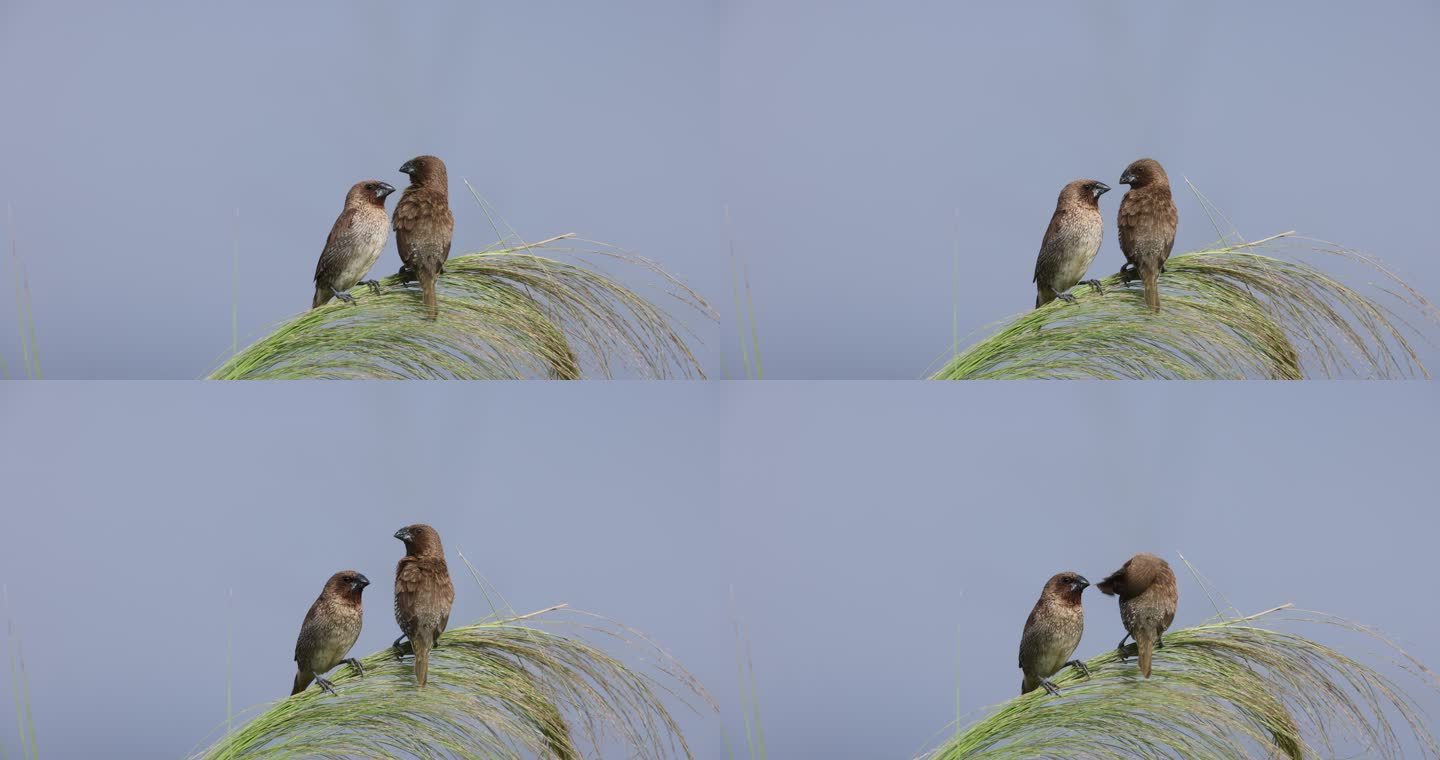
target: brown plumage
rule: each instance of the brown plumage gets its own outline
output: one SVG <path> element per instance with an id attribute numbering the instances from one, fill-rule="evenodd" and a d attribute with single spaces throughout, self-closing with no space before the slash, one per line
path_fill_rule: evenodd
<path id="1" fill-rule="evenodd" d="M 1052 576 L 1044 587 L 1024 626 L 1019 652 L 1019 666 L 1024 674 L 1020 694 L 1025 694 L 1040 686 L 1052 694 L 1059 694 L 1059 689 L 1047 679 L 1068 664 L 1088 677 L 1088 669 L 1082 661 L 1069 659 L 1081 641 L 1084 625 L 1084 617 L 1081 599 L 1084 589 L 1090 585 L 1084 577 L 1074 572 L 1067 571 Z"/>
<path id="2" fill-rule="evenodd" d="M 364 671 L 358 660 L 346 657 L 359 635 L 363 623 L 362 591 L 370 583 L 365 576 L 353 570 L 345 570 L 332 575 L 306 615 L 296 643 L 294 659 L 297 665 L 297 672 L 293 683 L 292 696 L 303 691 L 314 680 L 325 691 L 334 694 L 333 685 L 322 675 L 342 662 L 348 662 L 363 677 Z"/>
<path id="3" fill-rule="evenodd" d="M 438 533 L 428 525 L 416 524 L 401 529 L 393 535 L 405 543 L 406 555 L 397 565 L 395 583 L 395 618 L 404 635 L 394 643 L 397 656 L 404 656 L 399 640 L 408 639 L 414 652 L 417 686 L 426 686 L 429 654 L 446 627 L 455 595 Z"/>
<path id="4" fill-rule="evenodd" d="M 1178 586 L 1172 570 L 1165 560 L 1153 554 L 1141 553 L 1131 558 L 1118 570 L 1096 585 L 1097 589 L 1107 595 L 1118 596 L 1122 622 L 1127 632 L 1117 648 L 1122 661 L 1125 657 L 1125 638 L 1134 637 L 1137 646 L 1140 671 L 1146 679 L 1150 676 L 1153 650 L 1163 647 L 1162 634 L 1172 624 L 1178 605 Z"/>
<path id="5" fill-rule="evenodd" d="M 1142 282 L 1147 306 L 1157 313 L 1160 308 L 1158 278 L 1172 250 L 1178 224 L 1178 212 L 1174 203 L 1167 174 L 1157 161 L 1146 157 L 1133 162 L 1126 168 L 1119 181 L 1130 186 L 1119 207 L 1117 226 L 1119 242 L 1128 264 L 1120 271 L 1129 282 L 1137 273 Z"/>
<path id="6" fill-rule="evenodd" d="M 1038 254 L 1033 281 L 1037 287 L 1036 309 L 1057 298 L 1074 303 L 1074 297 L 1065 292 L 1080 282 L 1098 252 L 1102 238 L 1103 222 L 1099 209 L 1099 197 L 1110 189 L 1106 184 L 1090 179 L 1079 179 L 1069 183 L 1062 189 Z M 1100 281 L 1092 279 L 1085 282 L 1098 292 L 1103 292 Z"/>
<path id="7" fill-rule="evenodd" d="M 348 293 L 372 267 L 382 251 L 388 237 L 389 222 L 385 209 L 385 200 L 395 189 L 392 185 L 376 180 L 365 180 L 352 186 L 347 194 L 344 208 L 334 224 L 318 261 L 314 277 L 315 287 L 311 308 L 322 306 L 334 297 L 353 304 L 353 299 Z M 378 281 L 363 281 L 377 294 L 380 289 Z"/>
<path id="8" fill-rule="evenodd" d="M 404 191 L 395 211 L 393 221 L 398 252 L 403 264 L 400 274 L 407 280 L 419 279 L 424 302 L 429 319 L 437 319 L 436 279 L 443 272 L 452 244 L 454 221 L 448 201 L 448 174 L 444 163 L 437 157 L 426 155 L 414 158 L 402 165 L 398 171 L 409 175 L 411 183 Z"/>

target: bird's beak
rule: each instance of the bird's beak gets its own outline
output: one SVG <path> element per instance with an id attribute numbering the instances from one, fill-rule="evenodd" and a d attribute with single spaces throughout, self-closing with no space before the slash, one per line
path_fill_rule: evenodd
<path id="1" fill-rule="evenodd" d="M 1076 591 L 1082 591 L 1091 585 L 1089 581 L 1083 577 L 1077 577 L 1077 581 L 1073 584 L 1072 584 Z"/>
<path id="2" fill-rule="evenodd" d="M 406 161 L 398 170 L 401 173 L 408 175 L 412 173 L 415 169 L 413 162 Z"/>
<path id="3" fill-rule="evenodd" d="M 1134 182 L 1136 178 L 1134 172 L 1127 171 L 1119 178 L 1119 183 L 1128 185 Z"/>
<path id="4" fill-rule="evenodd" d="M 1102 195 L 1110 190 L 1111 188 L 1103 183 L 1096 182 L 1094 190 L 1094 197 L 1098 199 Z"/>
<path id="5" fill-rule="evenodd" d="M 354 584 L 355 590 L 359 591 L 371 584 L 370 581 L 364 575 L 359 575 L 357 580 Z"/>
<path id="6" fill-rule="evenodd" d="M 395 192 L 395 188 L 387 183 L 380 183 L 376 191 L 376 197 L 382 199 Z"/>
<path id="7" fill-rule="evenodd" d="M 408 542 L 411 538 L 410 530 L 402 528 L 395 533 L 393 537 L 402 541 Z"/>

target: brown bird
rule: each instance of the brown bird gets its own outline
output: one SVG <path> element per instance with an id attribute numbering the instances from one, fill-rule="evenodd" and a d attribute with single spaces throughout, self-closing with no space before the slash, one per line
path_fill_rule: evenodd
<path id="1" fill-rule="evenodd" d="M 333 297 L 352 304 L 354 299 L 348 293 L 373 266 L 383 249 L 389 233 L 389 222 L 385 209 L 385 200 L 396 188 L 377 180 L 365 180 L 352 186 L 347 194 L 344 208 L 334 224 L 318 261 L 314 277 L 315 287 L 312 309 L 323 305 Z M 378 294 L 380 286 L 375 279 L 362 282 Z"/>
<path id="2" fill-rule="evenodd" d="M 1098 252 L 1102 236 L 1103 222 L 1099 209 L 1099 197 L 1111 189 L 1103 183 L 1088 179 L 1078 179 L 1067 184 L 1059 195 L 1054 213 L 1045 234 L 1037 260 L 1033 281 L 1037 287 L 1036 309 L 1057 298 L 1073 303 L 1075 299 L 1065 291 L 1080 282 Z M 1084 281 L 1098 292 L 1104 292 L 1100 280 Z"/>
<path id="3" fill-rule="evenodd" d="M 1126 168 L 1119 181 L 1130 186 L 1119 207 L 1117 227 L 1120 245 L 1127 261 L 1120 274 L 1129 282 L 1138 274 L 1143 284 L 1146 303 L 1152 311 L 1158 312 L 1160 308 L 1158 277 L 1165 269 L 1165 264 L 1173 247 L 1178 221 L 1178 212 L 1174 203 L 1167 174 L 1157 161 L 1146 157 L 1133 162 Z"/>
<path id="4" fill-rule="evenodd" d="M 1091 584 L 1085 578 L 1077 573 L 1067 571 L 1052 576 L 1047 582 L 1024 626 L 1019 652 L 1019 665 L 1023 674 L 1021 694 L 1027 694 L 1038 686 L 1053 694 L 1059 694 L 1059 689 L 1047 679 L 1067 665 L 1074 667 L 1088 678 L 1089 672 L 1085 664 L 1079 660 L 1069 659 L 1080 643 L 1084 625 L 1084 616 L 1081 601 L 1082 591 Z"/>
<path id="5" fill-rule="evenodd" d="M 429 525 L 417 524 L 401 528 L 394 536 L 405 543 L 406 555 L 397 565 L 395 583 L 395 617 L 403 635 L 393 643 L 397 658 L 403 658 L 402 640 L 408 639 L 414 652 L 417 685 L 426 686 L 429 654 L 446 627 L 455 595 L 438 533 Z"/>
<path id="6" fill-rule="evenodd" d="M 292 696 L 303 691 L 314 680 L 324 691 L 334 694 L 333 684 L 321 676 L 342 662 L 349 663 L 362 677 L 365 671 L 357 659 L 345 658 L 356 641 L 362 628 L 363 614 L 361 598 L 363 589 L 370 584 L 365 576 L 353 570 L 344 570 L 331 576 L 320 594 L 307 613 L 297 640 L 294 658 L 297 665 L 297 672 L 293 683 Z"/>
<path id="7" fill-rule="evenodd" d="M 438 157 L 426 155 L 414 158 L 404 163 L 398 170 L 410 176 L 411 183 L 404 191 L 395 211 L 393 220 L 398 252 L 403 264 L 400 275 L 405 281 L 419 279 L 428 318 L 437 319 L 436 280 L 443 271 L 452 244 L 454 221 L 448 202 L 448 177 L 445 165 Z"/>
<path id="8" fill-rule="evenodd" d="M 1140 671 L 1146 679 L 1150 676 L 1153 650 L 1163 647 L 1162 634 L 1172 624 L 1178 605 L 1178 589 L 1175 576 L 1165 560 L 1152 554 L 1140 553 L 1131 558 L 1117 571 L 1096 585 L 1105 595 L 1118 596 L 1122 622 L 1127 632 L 1117 647 L 1121 661 L 1125 659 L 1125 639 L 1133 637 L 1137 645 Z"/>

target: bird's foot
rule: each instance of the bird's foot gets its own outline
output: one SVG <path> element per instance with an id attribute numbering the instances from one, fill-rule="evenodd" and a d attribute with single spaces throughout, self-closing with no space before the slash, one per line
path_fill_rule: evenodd
<path id="1" fill-rule="evenodd" d="M 1041 679 L 1040 684 L 1049 694 L 1057 696 L 1061 693 L 1057 686 L 1047 679 Z"/>
<path id="2" fill-rule="evenodd" d="M 402 647 L 401 642 L 407 638 L 403 635 L 395 640 L 391 646 L 397 660 L 403 660 L 408 646 L 408 642 L 406 643 L 406 647 Z"/>
<path id="3" fill-rule="evenodd" d="M 1163 640 L 1163 636 L 1157 636 L 1155 644 L 1155 649 L 1161 649 L 1164 647 Z"/>
<path id="4" fill-rule="evenodd" d="M 1076 297 L 1070 294 L 1069 292 L 1057 294 L 1057 298 L 1066 302 L 1067 303 L 1072 304 L 1076 303 Z"/>
<path id="5" fill-rule="evenodd" d="M 363 666 L 358 659 L 354 658 L 350 658 L 343 661 L 355 669 L 360 677 L 364 677 L 365 673 Z"/>
<path id="6" fill-rule="evenodd" d="M 340 300 L 353 305 L 354 303 L 354 298 L 347 292 L 342 292 L 332 287 L 331 290 L 334 297 Z"/>
<path id="7" fill-rule="evenodd" d="M 1128 631 L 1116 647 L 1117 659 L 1122 663 L 1126 662 L 1128 656 L 1126 647 L 1126 643 L 1131 637 Z"/>
<path id="8" fill-rule="evenodd" d="M 1138 278 L 1138 271 L 1134 265 L 1127 263 L 1121 267 L 1118 274 L 1124 284 L 1128 284 Z"/>
<path id="9" fill-rule="evenodd" d="M 380 295 L 382 292 L 381 284 L 376 280 L 373 279 L 369 280 L 365 280 L 357 283 L 368 287 L 374 295 Z"/>
<path id="10" fill-rule="evenodd" d="M 395 276 L 399 279 L 401 283 L 408 283 L 416 280 L 415 272 L 407 266 L 402 266 Z"/>
<path id="11" fill-rule="evenodd" d="M 332 695 L 336 695 L 334 688 L 332 683 L 326 679 L 317 675 L 315 678 L 315 683 L 321 687 L 324 691 L 329 693 Z"/>
<path id="12" fill-rule="evenodd" d="M 1067 665 L 1079 671 L 1083 677 L 1088 678 L 1090 677 L 1090 672 L 1087 665 L 1083 662 L 1077 659 L 1068 662 Z"/>
<path id="13" fill-rule="evenodd" d="M 1098 294 L 1102 295 L 1106 292 L 1101 281 L 1097 279 L 1083 280 L 1082 283 L 1089 286 Z"/>

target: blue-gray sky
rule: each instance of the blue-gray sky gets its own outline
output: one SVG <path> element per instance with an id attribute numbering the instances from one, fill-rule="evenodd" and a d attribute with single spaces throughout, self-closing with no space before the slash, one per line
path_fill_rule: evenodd
<path id="1" fill-rule="evenodd" d="M 395 385 L 309 384 L 222 387 L 197 384 L 11 384 L 0 395 L 0 474 L 7 510 L 0 542 L 0 573 L 23 644 L 41 757 L 179 757 L 225 719 L 226 621 L 234 621 L 234 702 L 246 708 L 287 694 L 295 633 L 328 574 L 352 566 L 373 579 L 360 652 L 379 650 L 395 637 L 388 605 L 399 526 L 422 519 L 435 525 L 521 610 L 562 602 L 611 616 L 651 635 L 691 669 L 720 699 L 732 741 L 742 736 L 729 598 L 749 629 L 770 757 L 902 758 L 925 748 L 954 716 L 957 665 L 961 708 L 968 713 L 1012 696 L 1019 683 L 1014 654 L 1025 617 L 1049 574 L 1071 568 L 1095 580 L 1138 550 L 1186 554 L 1240 610 L 1257 611 L 1286 601 L 1372 623 L 1431 666 L 1440 663 L 1440 616 L 1433 599 L 1434 447 L 1440 403 L 1430 384 L 1361 385 L 925 384 L 865 383 L 493 385 L 430 384 L 418 395 Z M 1113 600 L 1087 593 L 1086 657 L 1113 647 L 1123 634 Z M 699 758 L 724 757 L 719 719 L 683 714 Z M 1212 609 L 1184 571 L 1179 626 L 1204 621 Z M 489 609 L 474 586 L 462 582 L 453 622 L 471 621 Z M 1309 633 L 1364 657 L 1374 645 L 1310 629 Z M 2 718 L 0 743 L 18 757 L 14 719 Z M 0 688 L 0 716 L 14 715 L 10 690 Z M 1434 716 L 1440 700 L 1430 691 L 1419 702 Z M 1034 413 L 1042 389 L 1048 412 Z"/>
<path id="2" fill-rule="evenodd" d="M 7 116 L 0 125 L 0 162 L 7 180 L 0 200 L 14 208 L 13 233 L 28 266 L 43 369 L 49 377 L 196 378 L 214 368 L 230 347 L 234 245 L 239 244 L 239 323 L 242 344 L 307 305 L 316 259 L 351 183 L 372 175 L 403 187 L 399 164 L 419 153 L 437 153 L 449 163 L 457 225 L 455 252 L 479 250 L 496 237 L 460 181 L 468 178 L 526 240 L 573 232 L 648 255 L 696 286 L 723 282 L 722 202 L 716 191 L 717 33 L 715 13 L 704 5 L 648 2 L 618 12 L 611 8 L 333 2 L 223 6 L 160 2 L 130 5 L 5 1 L 0 7 L 0 59 Z M 19 338 L 14 329 L 0 330 L 0 356 L 19 365 Z M 8 250 L 3 318 L 8 326 L 14 314 Z M 399 267 L 392 241 L 376 267 L 384 275 Z"/>
<path id="3" fill-rule="evenodd" d="M 1440 6 L 1426 0 L 1363 6 L 1305 3 L 999 3 L 641 2 L 596 6 L 352 3 L 210 5 L 176 2 L 132 4 L 0 1 L 1 162 L 4 240 L 15 239 L 28 270 L 43 370 L 51 377 L 197 378 L 213 367 L 230 346 L 233 247 L 239 243 L 239 329 L 244 342 L 308 304 L 314 262 L 349 184 L 366 175 L 397 182 L 400 162 L 424 150 L 447 158 L 455 184 L 468 177 L 526 239 L 572 231 L 650 255 L 692 284 L 726 314 L 720 328 L 688 315 L 706 343 L 699 353 L 712 375 L 738 371 L 729 243 L 748 261 L 766 373 L 771 378 L 915 378 L 951 345 L 952 317 L 965 335 L 1031 304 L 1034 256 L 1060 186 L 1081 175 L 1113 182 L 1130 159 L 1150 154 L 1195 183 L 1251 238 L 1291 229 L 1370 251 L 1427 294 L 1440 293 L 1440 272 L 1431 230 L 1440 112 L 1430 93 L 1439 61 Z M 0 298 L 0 358 L 19 371 L 13 268 L 7 252 Z M 457 251 L 478 249 L 494 237 L 475 204 L 457 196 Z M 1194 198 L 1181 191 L 1178 249 L 1191 249 L 1215 238 Z M 1109 274 L 1121 261 L 1111 225 L 1094 271 Z M 955 316 L 954 252 L 958 244 L 964 283 Z M 385 274 L 398 265 L 392 243 L 377 267 Z M 1119 191 L 1101 204 L 1112 221 Z"/>

